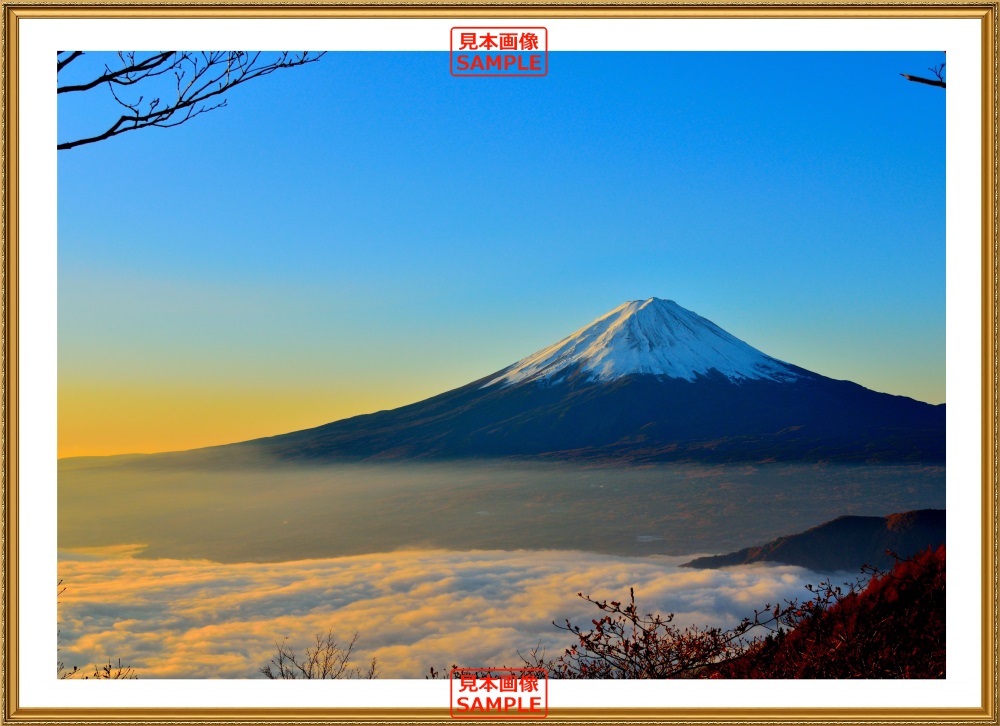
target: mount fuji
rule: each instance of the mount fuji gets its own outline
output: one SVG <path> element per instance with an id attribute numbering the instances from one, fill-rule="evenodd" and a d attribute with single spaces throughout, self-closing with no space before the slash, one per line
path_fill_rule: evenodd
<path id="1" fill-rule="evenodd" d="M 532 380 L 558 383 L 574 373 L 583 374 L 588 381 L 610 381 L 630 375 L 649 375 L 693 381 L 714 371 L 733 381 L 762 379 L 778 381 L 792 381 L 800 376 L 791 366 L 767 356 L 726 332 L 710 321 L 669 300 L 652 299 L 627 302 L 567 338 L 524 359 L 503 371 L 485 386 L 497 384 L 509 385 Z"/>
<path id="2" fill-rule="evenodd" d="M 564 339 L 488 376 L 456 389 L 401 408 L 357 416 L 310 429 L 234 445 L 280 461 L 376 461 L 497 457 L 640 463 L 662 461 L 754 462 L 775 461 L 905 462 L 942 463 L 945 458 L 945 407 L 873 391 L 854 383 L 831 379 L 767 355 L 671 300 L 651 299 L 627 302 Z"/>

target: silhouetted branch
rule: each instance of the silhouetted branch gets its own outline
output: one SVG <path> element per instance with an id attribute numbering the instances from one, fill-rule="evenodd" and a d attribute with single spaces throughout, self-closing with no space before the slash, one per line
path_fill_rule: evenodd
<path id="1" fill-rule="evenodd" d="M 269 679 L 340 679 L 351 678 L 376 679 L 381 671 L 374 657 L 364 670 L 350 666 L 350 660 L 359 636 L 357 631 L 348 643 L 342 644 L 335 639 L 332 630 L 325 634 L 316 634 L 315 639 L 315 647 L 306 648 L 304 657 L 299 657 L 287 643 L 287 638 L 281 643 L 276 643 L 276 653 L 271 662 L 260 668 L 259 672 Z"/>
<path id="2" fill-rule="evenodd" d="M 57 93 L 86 92 L 106 83 L 114 102 L 127 111 L 100 133 L 58 144 L 57 148 L 63 150 L 108 139 L 123 133 L 153 126 L 167 128 L 182 124 L 200 115 L 226 106 L 226 100 L 219 98 L 231 89 L 284 68 L 290 68 L 316 62 L 325 52 L 281 52 L 272 60 L 266 60 L 261 52 L 232 51 L 192 52 L 164 51 L 139 59 L 135 53 L 118 52 L 121 67 L 113 70 L 107 65 L 99 76 L 84 82 L 58 86 Z M 134 98 L 123 97 L 122 92 L 152 79 L 169 74 L 174 75 L 173 97 L 169 100 L 158 94 L 145 101 L 147 93 Z M 71 54 L 59 60 L 57 68 L 61 70 L 82 55 L 82 51 L 62 52 Z"/>
<path id="3" fill-rule="evenodd" d="M 137 62 L 135 60 L 135 53 L 127 53 L 119 52 L 118 56 L 123 63 L 123 68 L 113 71 L 105 65 L 105 73 L 87 82 L 80 84 L 57 86 L 57 93 L 65 93 L 87 91 L 106 82 L 121 85 L 132 85 L 150 77 L 161 75 L 169 70 L 174 64 L 157 72 L 156 69 L 168 61 L 177 52 L 167 51 Z M 84 54 L 77 51 L 61 65 L 56 67 L 60 70 L 70 61 Z M 180 56 L 175 63 L 183 61 L 188 54 L 179 54 Z"/>
<path id="4" fill-rule="evenodd" d="M 60 71 L 76 59 L 83 55 L 83 51 L 78 51 L 70 52 L 70 54 L 64 58 L 58 58 L 58 56 L 68 52 L 66 51 L 61 51 L 57 53 L 57 72 Z"/>
<path id="5" fill-rule="evenodd" d="M 899 74 L 909 81 L 944 88 L 946 87 L 944 76 L 945 63 L 942 63 L 929 68 L 928 69 L 936 79 L 932 79 L 908 74 Z"/>
<path id="6" fill-rule="evenodd" d="M 907 74 L 900 74 L 906 79 L 913 82 L 916 82 L 939 87 L 946 88 L 946 83 L 941 80 L 935 80 Z"/>

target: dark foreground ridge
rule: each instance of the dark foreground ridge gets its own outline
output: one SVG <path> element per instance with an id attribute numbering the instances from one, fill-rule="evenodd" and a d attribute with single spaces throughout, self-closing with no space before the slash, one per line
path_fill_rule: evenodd
<path id="1" fill-rule="evenodd" d="M 709 569 L 760 562 L 795 565 L 822 572 L 840 571 L 854 571 L 866 564 L 881 569 L 890 569 L 895 561 L 886 551 L 892 552 L 905 559 L 929 548 L 935 549 L 945 543 L 945 510 L 926 509 L 893 514 L 883 517 L 843 516 L 798 534 L 782 537 L 760 546 L 747 548 L 727 554 L 694 559 L 683 566 L 701 569 Z"/>

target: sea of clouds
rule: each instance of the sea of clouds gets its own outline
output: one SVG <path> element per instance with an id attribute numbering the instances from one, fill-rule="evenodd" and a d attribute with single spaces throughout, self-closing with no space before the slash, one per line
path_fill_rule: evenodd
<path id="1" fill-rule="evenodd" d="M 333 632 L 341 641 L 360 633 L 353 660 L 359 667 L 375 656 L 383 678 L 421 678 L 433 667 L 522 666 L 519 656 L 539 644 L 551 655 L 559 655 L 574 639 L 553 626 L 553 621 L 588 625 L 599 611 L 576 595 L 579 591 L 597 598 L 626 599 L 632 585 L 641 611 L 674 612 L 676 625 L 731 625 L 768 603 L 809 595 L 804 586 L 828 577 L 799 567 L 758 565 L 712 570 L 679 568 L 689 557 L 626 557 L 574 551 L 496 551 L 408 550 L 355 556 L 270 563 L 221 563 L 204 560 L 143 559 L 142 546 L 60 551 L 59 574 L 65 589 L 59 600 L 59 661 L 84 669 L 119 658 L 142 678 L 255 678 L 284 639 L 301 654 L 318 633 Z M 845 573 L 837 581 L 853 579 Z"/>

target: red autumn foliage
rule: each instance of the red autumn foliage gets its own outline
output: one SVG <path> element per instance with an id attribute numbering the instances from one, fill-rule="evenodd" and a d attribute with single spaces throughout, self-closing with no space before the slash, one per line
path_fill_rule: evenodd
<path id="1" fill-rule="evenodd" d="M 760 641 L 739 658 L 718 667 L 719 676 L 734 678 L 945 678 L 945 549 L 942 545 L 937 551 L 928 550 L 909 560 L 900 560 L 890 572 L 874 577 L 863 590 L 840 596 L 824 591 L 801 607 L 788 610 L 784 620 L 790 629 Z"/>
<path id="2" fill-rule="evenodd" d="M 640 614 L 632 592 L 628 603 L 601 601 L 580 595 L 603 613 L 588 630 L 567 622 L 561 628 L 574 634 L 578 642 L 556 659 L 547 661 L 537 650 L 522 658 L 528 666 L 546 668 L 554 678 L 943 678 L 945 674 L 945 547 L 898 562 L 888 574 L 865 569 L 871 577 L 867 584 L 848 587 L 846 592 L 828 582 L 809 588 L 813 595 L 808 601 L 766 606 L 733 628 L 679 628 L 672 624 L 673 615 Z"/>

